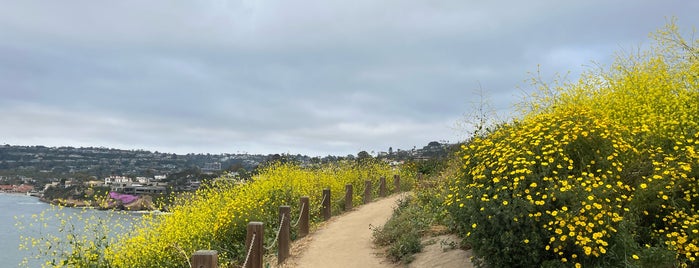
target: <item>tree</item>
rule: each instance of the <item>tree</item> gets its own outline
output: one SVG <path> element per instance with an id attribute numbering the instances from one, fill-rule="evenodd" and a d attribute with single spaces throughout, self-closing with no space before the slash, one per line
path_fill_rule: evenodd
<path id="1" fill-rule="evenodd" d="M 360 151 L 357 156 L 357 160 L 361 162 L 362 161 L 364 161 L 368 159 L 372 159 L 372 157 L 368 152 L 364 151 Z"/>

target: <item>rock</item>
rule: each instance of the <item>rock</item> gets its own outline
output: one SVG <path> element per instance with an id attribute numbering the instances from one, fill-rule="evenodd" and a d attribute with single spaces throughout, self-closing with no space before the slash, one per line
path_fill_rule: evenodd
<path id="1" fill-rule="evenodd" d="M 147 195 L 145 195 L 140 197 L 136 200 L 128 204 L 124 205 L 124 209 L 127 210 L 134 211 L 151 210 L 155 210 L 155 206 L 153 204 L 152 197 Z"/>

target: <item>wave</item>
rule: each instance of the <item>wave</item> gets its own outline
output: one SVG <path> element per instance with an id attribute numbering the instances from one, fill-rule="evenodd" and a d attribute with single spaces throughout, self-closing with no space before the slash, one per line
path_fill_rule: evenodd
<path id="1" fill-rule="evenodd" d="M 45 203 L 40 202 L 36 201 L 38 202 L 19 202 L 16 204 L 21 205 L 41 205 Z"/>

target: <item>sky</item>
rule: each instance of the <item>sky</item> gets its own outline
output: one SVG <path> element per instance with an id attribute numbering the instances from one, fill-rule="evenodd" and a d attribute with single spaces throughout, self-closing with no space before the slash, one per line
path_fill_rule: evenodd
<path id="1" fill-rule="evenodd" d="M 407 0 L 299 1 L 135 1 L 72 0 L 68 1 L 0 0 L 0 144 L 141 149 L 179 154 L 194 153 L 306 154 L 310 156 L 343 155 L 421 147 L 432 141 L 459 142 L 469 137 L 471 116 L 481 102 L 489 105 L 492 117 L 502 121 L 515 116 L 515 106 L 533 87 L 526 81 L 538 73 L 544 81 L 552 81 L 558 74 L 574 82 L 582 71 L 609 64 L 620 53 L 630 52 L 652 43 L 648 36 L 675 17 L 681 31 L 689 33 L 699 24 L 699 2 L 680 0 L 654 1 L 475 1 L 471 0 L 417 1 Z"/>

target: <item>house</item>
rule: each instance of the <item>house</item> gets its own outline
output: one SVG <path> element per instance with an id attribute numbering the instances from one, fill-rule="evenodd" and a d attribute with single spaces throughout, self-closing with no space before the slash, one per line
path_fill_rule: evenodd
<path id="1" fill-rule="evenodd" d="M 25 193 L 30 192 L 34 190 L 34 186 L 25 184 L 21 184 L 23 185 L 0 185 L 0 192 L 15 193 Z"/>
<path id="2" fill-rule="evenodd" d="M 126 194 L 138 195 L 147 194 L 162 194 L 166 193 L 166 187 L 156 186 L 128 186 L 120 187 L 122 186 L 118 186 L 116 187 L 112 187 L 112 191 L 119 193 Z"/>
<path id="3" fill-rule="evenodd" d="M 25 193 L 30 192 L 34 190 L 34 186 L 25 184 L 23 184 L 18 186 L 13 190 L 16 192 L 21 193 Z"/>
<path id="4" fill-rule="evenodd" d="M 59 183 L 60 182 L 53 182 L 45 184 L 44 188 L 44 192 L 45 191 L 51 187 L 58 187 Z"/>
<path id="5" fill-rule="evenodd" d="M 105 185 L 106 184 L 102 181 L 92 180 L 85 183 L 85 184 L 91 187 L 100 187 Z"/>
<path id="6" fill-rule="evenodd" d="M 133 182 L 132 181 L 130 178 L 122 176 L 111 176 L 104 179 L 104 185 L 108 186 L 113 185 L 120 185 L 124 186 L 129 185 Z"/>
<path id="7" fill-rule="evenodd" d="M 137 177 L 136 180 L 139 184 L 143 184 L 144 185 L 149 183 L 150 182 L 149 178 L 145 177 Z"/>
<path id="8" fill-rule="evenodd" d="M 0 191 L 3 192 L 12 192 L 14 188 L 14 185 L 0 185 Z"/>

